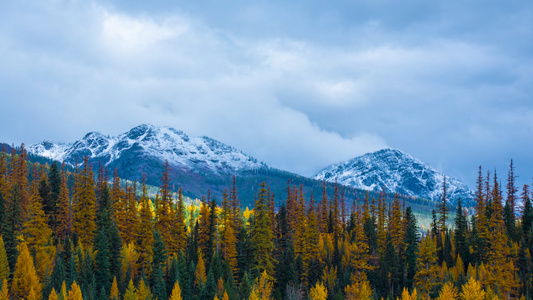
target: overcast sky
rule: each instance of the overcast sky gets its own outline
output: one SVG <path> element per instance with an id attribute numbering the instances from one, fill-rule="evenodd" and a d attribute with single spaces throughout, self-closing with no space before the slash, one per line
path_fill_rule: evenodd
<path id="1" fill-rule="evenodd" d="M 57 142 L 73 142 L 91 130 L 114 136 L 142 123 L 169 126 L 182 130 L 192 136 L 206 135 L 238 148 L 271 166 L 310 176 L 325 166 L 386 147 L 401 149 L 473 187 L 478 166 L 498 170 L 501 179 L 506 178 L 509 161 L 514 158 L 520 184 L 533 182 L 533 1 L 438 1 L 416 0 L 394 1 L 377 0 L 359 1 L 217 1 L 123 1 L 1 0 L 0 5 L 0 142 L 32 144 L 47 139 Z"/>

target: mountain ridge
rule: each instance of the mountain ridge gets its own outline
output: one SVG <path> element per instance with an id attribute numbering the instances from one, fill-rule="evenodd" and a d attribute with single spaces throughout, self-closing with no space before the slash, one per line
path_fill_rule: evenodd
<path id="1" fill-rule="evenodd" d="M 330 165 L 319 171 L 313 178 L 332 182 L 337 179 L 339 184 L 372 191 L 379 191 L 384 187 L 387 192 L 397 192 L 404 195 L 413 196 L 438 201 L 442 195 L 442 185 L 445 175 L 429 165 L 401 150 L 391 148 L 387 148 L 356 157 L 344 162 Z M 473 200 L 473 191 L 460 181 L 446 175 L 449 202 L 455 204 L 460 197 L 464 204 L 471 205 Z"/>

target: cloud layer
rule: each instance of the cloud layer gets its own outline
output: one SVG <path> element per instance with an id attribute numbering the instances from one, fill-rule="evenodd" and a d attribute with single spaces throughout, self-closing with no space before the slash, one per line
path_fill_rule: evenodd
<path id="1" fill-rule="evenodd" d="M 46 138 L 58 141 L 74 141 L 89 131 L 117 134 L 141 123 L 172 126 L 193 135 L 207 135 L 243 150 L 272 166 L 309 176 L 327 165 L 385 147 L 399 148 L 472 185 L 479 164 L 504 174 L 509 160 L 514 157 L 522 183 L 531 183 L 533 159 L 529 154 L 532 147 L 533 117 L 533 45 L 533 8 L 526 0 L 509 3 L 478 1 L 439 4 L 413 0 L 400 3 L 381 1 L 341 2 L 334 4 L 317 1 L 287 3 L 279 1 L 249 3 L 244 1 L 196 3 L 165 1 L 147 5 L 144 1 L 6 1 L 0 4 L 0 93 L 2 100 L 1 141 L 34 143 Z"/>

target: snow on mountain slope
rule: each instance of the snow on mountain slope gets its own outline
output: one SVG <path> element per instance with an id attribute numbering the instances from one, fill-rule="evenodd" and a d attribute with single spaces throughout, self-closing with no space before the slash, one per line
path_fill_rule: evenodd
<path id="1" fill-rule="evenodd" d="M 320 180 L 325 180 L 331 182 L 337 181 L 341 184 L 357 188 L 374 191 L 380 191 L 384 186 L 387 192 L 397 192 L 401 194 L 428 199 L 436 201 L 441 199 L 444 174 L 440 172 L 423 162 L 402 151 L 393 149 L 384 149 L 373 153 L 369 153 L 344 163 L 328 166 L 317 173 L 314 178 Z M 460 197 L 464 203 L 470 204 L 473 200 L 473 192 L 463 183 L 458 180 L 446 176 L 449 198 L 451 203 L 455 204 Z"/>
<path id="2" fill-rule="evenodd" d="M 91 159 L 100 161 L 105 165 L 109 165 L 118 161 L 145 158 L 155 159 L 163 162 L 167 159 L 171 166 L 195 170 L 210 171 L 214 173 L 231 173 L 235 171 L 257 169 L 266 165 L 234 148 L 207 137 L 189 137 L 184 132 L 168 127 L 160 127 L 143 124 L 115 137 L 106 136 L 96 132 L 89 133 L 80 140 L 72 144 L 55 144 L 49 141 L 45 141 L 28 147 L 29 153 L 46 157 L 74 165 L 76 160 L 80 161 L 85 155 Z"/>

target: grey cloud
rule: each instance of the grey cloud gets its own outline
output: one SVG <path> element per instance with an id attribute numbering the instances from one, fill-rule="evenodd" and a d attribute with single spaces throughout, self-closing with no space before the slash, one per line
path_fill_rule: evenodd
<path id="1" fill-rule="evenodd" d="M 0 4 L 0 91 L 3 111 L 1 141 L 33 143 L 45 138 L 61 141 L 74 141 L 89 131 L 117 134 L 141 123 L 173 126 L 192 135 L 207 135 L 239 148 L 271 165 L 309 176 L 321 167 L 388 146 L 402 149 L 473 185 L 478 164 L 505 172 L 510 158 L 515 158 L 522 183 L 530 183 L 533 172 L 527 169 L 533 162 L 530 156 L 533 107 L 531 103 L 533 64 L 531 55 L 532 5 L 525 0 L 503 4 L 498 1 L 479 1 L 435 3 L 414 0 L 401 2 L 383 1 L 343 1 L 336 3 L 317 1 L 222 2 L 158 1 L 149 5 L 142 1 L 105 1 L 85 3 L 74 1 L 6 1 Z"/>

